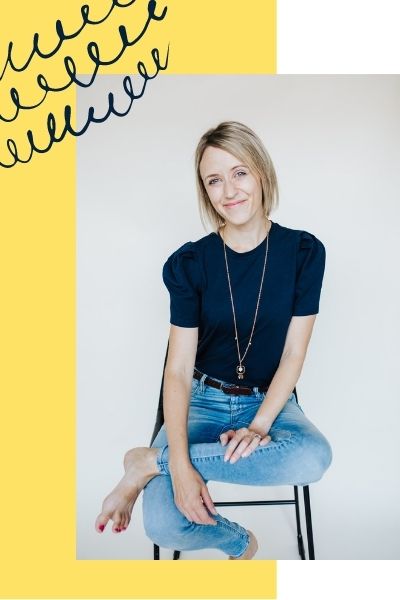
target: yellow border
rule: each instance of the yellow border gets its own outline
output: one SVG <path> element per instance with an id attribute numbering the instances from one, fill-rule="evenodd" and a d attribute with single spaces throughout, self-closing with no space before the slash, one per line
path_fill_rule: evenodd
<path id="1" fill-rule="evenodd" d="M 2 400 L 1 436 L 2 476 L 1 513 L 0 597 L 6 598 L 275 598 L 275 561 L 96 561 L 75 559 L 75 293 L 75 139 L 68 137 L 45 155 L 35 155 L 30 163 L 0 170 L 1 340 L 1 364 L 0 393 Z M 164 22 L 156 23 L 139 45 L 131 49 L 112 67 L 99 72 L 132 74 L 134 64 L 156 45 L 162 56 L 170 41 L 170 61 L 167 73 L 276 73 L 275 1 L 263 0 L 233 3 L 229 0 L 171 1 L 157 4 L 168 7 L 168 15 Z M 78 72 L 90 72 L 90 63 L 85 55 L 85 45 L 91 40 L 97 41 L 106 55 L 114 55 L 119 42 L 115 27 L 124 23 L 130 32 L 134 24 L 142 24 L 148 1 L 138 0 L 131 8 L 121 9 L 101 25 L 86 29 L 77 39 L 66 43 L 56 57 L 45 61 L 35 58 L 24 73 L 7 72 L 0 84 L 0 105 L 2 114 L 13 114 L 8 91 L 14 86 L 32 103 L 39 98 L 35 77 L 45 69 L 46 77 L 60 85 L 63 80 L 62 56 L 67 52 L 77 60 Z M 54 29 L 55 19 L 61 19 L 67 31 L 75 31 L 80 23 L 80 1 L 70 0 L 61 4 L 45 0 L 7 3 L 0 22 L 0 73 L 3 67 L 9 39 L 14 41 L 16 61 L 19 65 L 30 52 L 33 32 L 39 32 L 43 50 L 52 49 L 57 41 Z M 5 140 L 10 137 L 17 141 L 23 155 L 25 131 L 31 128 L 40 143 L 46 141 L 45 118 L 50 110 L 61 123 L 65 104 L 75 105 L 75 93 L 72 87 L 65 92 L 50 95 L 39 109 L 24 112 L 15 123 L 0 123 L 0 160 L 6 159 Z M 94 0 L 88 3 L 97 19 L 105 14 L 111 1 Z"/>

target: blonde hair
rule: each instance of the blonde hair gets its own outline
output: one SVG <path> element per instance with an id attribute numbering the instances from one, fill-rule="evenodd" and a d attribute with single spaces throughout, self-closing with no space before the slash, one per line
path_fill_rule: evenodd
<path id="1" fill-rule="evenodd" d="M 278 207 L 279 195 L 276 173 L 271 158 L 259 137 L 248 127 L 240 122 L 232 121 L 226 121 L 220 123 L 217 127 L 207 130 L 201 138 L 196 148 L 195 157 L 196 183 L 199 205 L 200 216 L 203 226 L 210 224 L 215 231 L 224 224 L 224 220 L 211 204 L 200 174 L 200 163 L 204 152 L 207 147 L 212 146 L 227 151 L 248 166 L 250 170 L 260 178 L 262 190 L 262 204 L 267 218 L 272 210 Z"/>

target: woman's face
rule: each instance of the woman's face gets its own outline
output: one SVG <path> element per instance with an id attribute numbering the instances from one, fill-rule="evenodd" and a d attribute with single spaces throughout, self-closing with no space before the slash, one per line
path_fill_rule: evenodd
<path id="1" fill-rule="evenodd" d="M 236 225 L 241 225 L 264 216 L 264 211 L 262 205 L 262 189 L 260 179 L 249 168 L 233 155 L 224 150 L 209 145 L 204 151 L 200 165 L 200 174 L 211 203 L 215 209 L 226 221 Z"/>

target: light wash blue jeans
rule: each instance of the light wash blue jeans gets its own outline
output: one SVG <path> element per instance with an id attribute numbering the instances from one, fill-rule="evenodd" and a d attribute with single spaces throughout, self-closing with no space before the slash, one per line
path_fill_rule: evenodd
<path id="1" fill-rule="evenodd" d="M 200 381 L 193 378 L 188 420 L 188 435 L 190 460 L 205 481 L 216 481 L 259 486 L 282 485 L 306 485 L 320 479 L 331 463 L 332 453 L 329 443 L 319 430 L 307 419 L 292 393 L 270 429 L 271 441 L 265 446 L 256 448 L 251 455 L 232 464 L 223 460 L 226 448 L 221 445 L 219 437 L 222 432 L 249 426 L 265 396 L 254 386 L 252 395 L 229 395 L 220 390 L 205 384 L 203 375 Z M 216 548 L 233 557 L 239 557 L 245 552 L 250 540 L 246 528 L 219 515 L 212 515 L 218 525 L 207 525 L 190 522 L 175 506 L 172 483 L 168 463 L 168 445 L 164 424 L 151 446 L 160 448 L 157 459 L 160 475 L 153 478 L 144 488 L 143 505 L 144 528 L 149 538 L 160 547 L 182 550 Z"/>

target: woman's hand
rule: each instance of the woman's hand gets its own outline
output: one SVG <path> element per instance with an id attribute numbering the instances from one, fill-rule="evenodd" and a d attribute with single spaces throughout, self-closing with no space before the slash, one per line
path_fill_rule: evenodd
<path id="1" fill-rule="evenodd" d="M 194 522 L 198 524 L 213 525 L 217 524 L 216 520 L 211 518 L 206 509 L 207 508 L 212 514 L 218 514 L 216 510 L 206 485 L 200 474 L 189 464 L 171 470 L 175 504 L 180 511 L 190 522 Z"/>
<path id="2" fill-rule="evenodd" d="M 263 431 L 254 429 L 250 424 L 249 428 L 244 427 L 237 430 L 230 430 L 221 434 L 220 437 L 221 444 L 224 446 L 228 444 L 224 457 L 225 462 L 229 460 L 231 464 L 234 463 L 241 457 L 247 457 L 259 446 L 264 446 L 268 444 L 271 439 L 271 437 Z"/>

